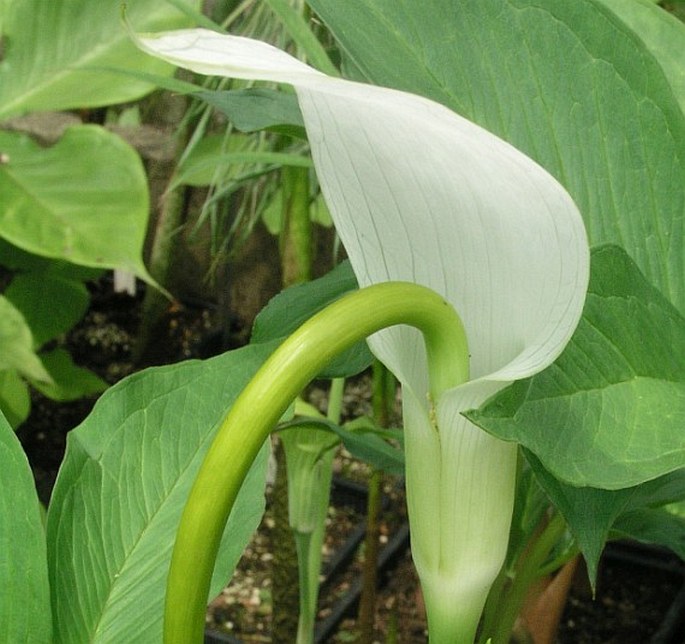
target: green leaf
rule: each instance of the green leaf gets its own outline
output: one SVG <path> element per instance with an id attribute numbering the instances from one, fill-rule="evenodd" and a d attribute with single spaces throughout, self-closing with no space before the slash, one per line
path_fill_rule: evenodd
<path id="1" fill-rule="evenodd" d="M 310 64 L 327 74 L 334 76 L 338 74 L 337 70 L 330 60 L 325 50 L 312 31 L 301 13 L 285 0 L 265 0 L 269 6 L 282 22 L 290 36 L 307 58 Z"/>
<path id="2" fill-rule="evenodd" d="M 40 507 L 30 466 L 16 436 L 4 417 L 0 413 L 0 640 L 4 642 L 29 642 L 39 644 L 52 642 L 51 612 L 48 579 L 45 535 Z"/>
<path id="3" fill-rule="evenodd" d="M 261 88 L 246 89 L 211 92 L 198 92 L 197 96 L 217 109 L 227 116 L 235 127 L 242 132 L 252 132 L 267 129 L 299 138 L 305 138 L 304 123 L 295 94 Z"/>
<path id="4" fill-rule="evenodd" d="M 44 384 L 39 382 L 31 383 L 44 395 L 54 400 L 63 401 L 70 401 L 100 393 L 107 389 L 108 383 L 86 368 L 80 367 L 75 364 L 68 352 L 62 349 L 57 349 L 40 355 L 42 362 L 52 379 L 52 383 Z"/>
<path id="5" fill-rule="evenodd" d="M 147 230 L 148 212 L 148 196 L 146 174 L 136 151 L 120 138 L 97 126 L 77 126 L 68 129 L 58 143 L 44 150 L 26 136 L 0 131 L 0 148 L 10 160 L 0 166 L 0 192 L 3 196 L 0 212 L 0 235 L 19 248 L 40 255 L 98 268 L 118 268 L 132 272 L 149 283 L 153 282 L 142 261 L 142 250 Z"/>
<path id="6" fill-rule="evenodd" d="M 532 467 L 529 467 L 523 458 L 519 458 L 519 471 L 516 484 L 516 493 L 506 566 L 511 570 L 528 545 L 531 537 L 547 517 L 550 503 L 549 498 L 535 476 Z"/>
<path id="7" fill-rule="evenodd" d="M 349 263 L 344 261 L 323 277 L 306 283 L 293 286 L 274 297 L 258 315 L 255 320 L 251 338 L 252 344 L 281 340 L 288 336 L 313 315 L 335 300 L 347 293 L 358 288 L 357 283 Z M 326 378 L 345 377 L 357 374 L 369 366 L 373 358 L 365 342 L 360 342 L 334 360 L 320 377 Z"/>
<path id="8" fill-rule="evenodd" d="M 204 186 L 215 184 L 219 181 L 230 181 L 238 178 L 243 167 L 241 161 L 236 159 L 245 153 L 252 154 L 262 152 L 260 143 L 253 137 L 235 133 L 228 135 L 207 135 L 195 143 L 187 155 L 178 166 L 176 182 L 194 186 Z"/>
<path id="9" fill-rule="evenodd" d="M 665 509 L 657 508 L 645 508 L 627 513 L 620 517 L 614 525 L 614 532 L 620 536 L 649 544 L 656 544 L 669 548 L 685 561 L 685 518 L 672 514 Z"/>
<path id="10" fill-rule="evenodd" d="M 399 476 L 403 476 L 405 462 L 403 448 L 403 432 L 399 430 L 391 430 L 379 427 L 371 418 L 361 417 L 347 423 L 342 427 L 324 418 L 305 418 L 298 418 L 281 426 L 280 430 L 287 430 L 282 433 L 283 437 L 288 437 L 291 429 L 306 429 L 310 432 L 316 430 L 324 435 L 329 434 L 328 441 L 331 433 L 337 436 L 334 442 L 342 441 L 346 449 L 355 457 L 370 465 L 375 469 Z M 399 446 L 392 445 L 389 440 L 395 441 Z M 325 438 L 319 439 L 326 445 Z M 304 438 L 299 441 L 305 443 Z"/>
<path id="11" fill-rule="evenodd" d="M 228 152 L 201 155 L 195 153 L 192 163 L 187 162 L 187 169 L 182 169 L 174 181 L 178 184 L 207 185 L 216 181 L 218 177 L 226 176 L 229 169 L 233 175 L 237 173 L 231 167 L 239 164 L 242 166 L 247 164 L 265 166 L 265 171 L 276 169 L 282 166 L 311 167 L 312 163 L 310 159 L 300 154 L 281 153 L 256 150 L 252 151 Z"/>
<path id="12" fill-rule="evenodd" d="M 685 470 L 681 470 L 633 487 L 616 490 L 606 490 L 588 487 L 574 487 L 563 483 L 549 473 L 532 453 L 525 451 L 526 456 L 540 483 L 568 524 L 586 561 L 590 580 L 594 584 L 597 573 L 600 555 L 609 536 L 615 533 L 627 535 L 631 528 L 637 539 L 639 530 L 637 518 L 650 514 L 651 518 L 649 522 L 651 534 L 644 528 L 639 539 L 672 547 L 679 542 L 682 549 L 683 538 L 675 535 L 668 536 L 668 531 L 674 524 L 667 517 L 663 517 L 662 526 L 657 525 L 661 513 L 651 514 L 657 507 L 673 500 L 682 498 L 685 494 Z"/>
<path id="13" fill-rule="evenodd" d="M 176 529 L 190 487 L 220 420 L 273 347 L 261 345 L 227 353 L 205 362 L 195 361 L 149 370 L 133 375 L 104 393 L 85 422 L 69 435 L 66 455 L 58 477 L 48 515 L 48 555 L 56 639 L 65 642 L 160 642 L 166 578 Z M 263 513 L 267 452 L 263 450 L 243 487 L 224 534 L 211 591 L 215 595 L 226 582 Z"/>
<path id="14" fill-rule="evenodd" d="M 659 7 L 655 10 L 654 3 L 649 0 L 633 0 L 629 3 L 622 0 L 599 0 L 599 2 L 608 8 L 614 13 L 634 31 L 635 31 L 661 67 L 680 105 L 683 112 L 685 112 L 685 72 L 682 55 L 685 32 L 685 26 L 675 16 Z"/>
<path id="15" fill-rule="evenodd" d="M 532 378 L 517 382 L 498 394 L 477 411 L 468 412 L 467 417 L 489 432 L 505 440 L 517 441 L 533 452 L 556 477 L 574 485 L 614 489 L 632 486 L 682 467 L 685 457 L 685 445 L 682 439 L 685 413 L 685 321 L 661 294 L 648 283 L 625 253 L 614 247 L 603 247 L 593 252 L 591 281 L 582 320 L 566 350 L 550 368 Z"/>
<path id="16" fill-rule="evenodd" d="M 53 277 L 61 277 L 68 280 L 86 281 L 91 279 L 96 280 L 103 274 L 103 270 L 80 266 L 64 261 L 43 257 L 23 250 L 1 238 L 0 239 L 0 265 L 15 271 L 31 271 L 42 272 Z"/>
<path id="17" fill-rule="evenodd" d="M 354 65 L 374 83 L 421 94 L 444 104 L 505 139 L 546 168 L 565 186 L 582 212 L 592 244 L 612 242 L 624 247 L 649 279 L 685 315 L 685 260 L 684 256 L 685 168 L 685 118 L 682 107 L 682 62 L 685 58 L 685 25 L 670 23 L 660 33 L 666 38 L 658 48 L 668 50 L 669 64 L 655 47 L 654 38 L 640 35 L 605 6 L 610 0 L 484 0 L 476 2 L 393 0 L 311 0 L 310 5 L 329 27 Z M 662 10 L 655 6 L 641 8 L 645 19 L 648 8 L 659 22 Z M 612 6 L 634 3 L 615 0 Z"/>
<path id="18" fill-rule="evenodd" d="M 25 377 L 50 383 L 50 378 L 34 350 L 34 343 L 31 331 L 19 310 L 6 298 L 0 295 L 0 370 L 16 370 Z"/>
<path id="19" fill-rule="evenodd" d="M 69 330 L 82 318 L 88 307 L 90 299 L 88 292 L 83 283 L 44 273 L 32 272 L 16 275 L 12 280 L 4 294 L 22 314 L 30 328 L 36 348 L 41 347 L 44 343 Z"/>
<path id="20" fill-rule="evenodd" d="M 403 448 L 403 433 L 398 430 L 390 430 L 379 427 L 371 418 L 361 417 L 345 424 L 344 426 L 331 428 L 339 437 L 348 451 L 355 457 L 371 465 L 374 469 L 398 476 L 404 476 L 405 470 L 405 460 Z M 395 441 L 397 445 L 391 444 L 388 439 Z"/>
<path id="21" fill-rule="evenodd" d="M 94 68 L 109 67 L 172 75 L 172 68 L 141 54 L 134 45 L 121 21 L 121 0 L 70 0 L 66 2 L 45 2 L 41 0 L 23 0 L 0 5 L 0 35 L 3 39 L 5 55 L 0 62 L 0 120 L 26 112 L 102 106 L 134 100 L 151 91 L 155 86 L 131 77 L 115 76 Z M 127 18 L 137 29 L 146 30 L 177 28 L 193 24 L 187 17 L 168 3 L 155 0 L 136 0 L 127 6 Z M 196 0 L 186 0 L 190 6 L 200 5 Z"/>
<path id="22" fill-rule="evenodd" d="M 257 344 L 277 340 L 289 335 L 305 322 L 315 313 L 323 309 L 326 305 L 345 294 L 358 288 L 357 282 L 348 261 L 343 261 L 331 271 L 321 278 L 293 286 L 276 295 L 256 317 L 252 331 L 251 344 Z"/>
<path id="23" fill-rule="evenodd" d="M 12 427 L 15 428 L 23 422 L 29 416 L 31 405 L 31 400 L 28 386 L 16 370 L 4 370 L 0 372 L 0 410 Z"/>

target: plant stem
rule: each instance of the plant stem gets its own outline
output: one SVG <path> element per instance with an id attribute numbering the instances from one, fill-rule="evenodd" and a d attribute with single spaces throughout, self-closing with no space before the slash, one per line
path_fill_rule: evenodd
<path id="1" fill-rule="evenodd" d="M 345 378 L 335 378 L 331 380 L 326 416 L 328 420 L 336 424 L 340 422 L 342 411 L 343 398 L 345 383 Z"/>
<path id="2" fill-rule="evenodd" d="M 381 497 L 383 474 L 380 470 L 374 470 L 371 474 L 368 485 L 367 515 L 364 554 L 364 562 L 362 572 L 362 588 L 359 605 L 358 618 L 359 640 L 360 644 L 371 644 L 374 639 L 374 625 L 377 579 L 377 569 L 379 550 L 379 529 L 378 518 L 381 506 Z M 395 390 L 395 381 L 393 376 L 383 364 L 376 360 L 373 365 L 373 405 L 375 421 L 382 427 L 388 427 Z"/>
<path id="3" fill-rule="evenodd" d="M 276 463 L 276 475 L 272 490 L 271 502 L 274 524 L 272 531 L 273 555 L 271 570 L 272 574 L 272 612 L 271 641 L 275 644 L 291 644 L 295 639 L 298 628 L 299 616 L 303 612 L 300 588 L 302 580 L 298 572 L 298 564 L 301 560 L 299 551 L 301 547 L 289 524 L 289 504 L 288 465 L 285 444 L 278 436 L 273 443 L 273 451 Z"/>
<path id="4" fill-rule="evenodd" d="M 288 461 L 285 444 L 280 439 L 274 442 L 274 450 L 277 466 L 272 498 L 274 529 L 272 572 L 273 592 L 271 639 L 274 644 L 289 644 L 296 639 L 302 644 L 308 641 L 299 639 L 308 627 L 301 622 L 312 622 L 316 606 L 312 609 L 309 599 L 313 593 L 308 588 L 311 577 L 306 571 L 310 558 L 307 552 L 312 536 L 310 532 L 303 536 L 290 528 L 288 502 Z M 307 281 L 311 278 L 312 242 L 309 206 L 309 172 L 307 168 L 282 167 L 281 180 L 283 199 L 281 232 L 279 241 L 282 281 L 284 288 Z"/>
<path id="5" fill-rule="evenodd" d="M 385 327 L 401 324 L 413 325 L 423 332 L 428 358 L 431 396 L 435 402 L 443 391 L 466 381 L 468 377 L 468 349 L 462 324 L 454 309 L 441 297 L 429 289 L 410 283 L 382 283 L 354 292 L 333 303 L 304 324 L 275 351 L 244 389 L 222 423 L 206 455 L 192 488 L 179 525 L 167 585 L 164 634 L 166 644 L 185 644 L 203 641 L 205 614 L 211 577 L 224 527 L 244 479 L 264 441 L 290 404 L 309 381 L 316 376 L 331 359 L 360 340 Z"/>
<path id="6" fill-rule="evenodd" d="M 281 170 L 281 177 L 283 200 L 282 223 L 282 230 L 280 238 L 280 248 L 283 286 L 287 287 L 310 280 L 312 269 L 312 228 L 309 209 L 309 168 L 290 167 L 284 166 Z"/>
<path id="7" fill-rule="evenodd" d="M 300 485 L 297 491 L 309 498 L 308 512 L 310 520 L 303 530 L 298 530 L 294 525 L 293 530 L 297 547 L 299 571 L 300 606 L 296 644 L 312 644 L 314 640 L 314 630 L 316 618 L 320 582 L 319 577 L 321 568 L 322 546 L 325 534 L 325 521 L 329 506 L 334 450 L 331 448 L 319 456 L 315 465 L 309 471 L 304 481 L 308 489 L 303 491 Z M 316 432 L 320 440 L 326 433 L 309 428 L 298 430 L 306 435 Z M 317 445 L 313 440 L 304 447 Z M 332 445 L 338 445 L 335 440 Z"/>
<path id="8" fill-rule="evenodd" d="M 300 608 L 299 613 L 296 617 L 297 627 L 295 640 L 297 644 L 312 644 L 314 640 L 314 630 L 316 618 L 316 600 L 318 596 L 318 579 L 314 580 L 312 573 L 312 564 L 310 560 L 311 549 L 314 533 L 300 533 L 295 535 L 295 541 L 297 549 L 297 560 L 299 568 L 299 586 Z M 316 573 L 317 577 L 319 572 L 317 568 Z"/>
<path id="9" fill-rule="evenodd" d="M 481 639 L 491 638 L 492 644 L 508 644 L 516 619 L 520 613 L 524 603 L 527 592 L 533 582 L 540 575 L 540 570 L 554 547 L 562 536 L 566 528 L 566 523 L 560 514 L 556 513 L 522 556 L 517 565 L 514 577 L 508 592 L 500 605 L 501 609 L 492 624 L 492 633 L 484 632 Z"/>

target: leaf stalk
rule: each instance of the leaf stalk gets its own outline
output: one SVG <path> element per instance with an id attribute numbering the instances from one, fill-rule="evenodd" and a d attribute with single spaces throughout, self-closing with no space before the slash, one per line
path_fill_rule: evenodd
<path id="1" fill-rule="evenodd" d="M 333 358 L 360 340 L 386 327 L 402 324 L 416 327 L 423 333 L 428 359 L 431 397 L 436 402 L 442 392 L 468 380 L 468 348 L 462 323 L 452 306 L 430 289 L 412 283 L 389 282 L 374 285 L 349 294 L 327 307 L 304 324 L 281 345 L 264 364 L 231 407 L 206 455 L 192 488 L 179 525 L 168 578 L 164 628 L 165 644 L 185 644 L 203 641 L 205 614 L 211 578 L 223 531 L 243 481 L 264 441 L 297 395 Z"/>

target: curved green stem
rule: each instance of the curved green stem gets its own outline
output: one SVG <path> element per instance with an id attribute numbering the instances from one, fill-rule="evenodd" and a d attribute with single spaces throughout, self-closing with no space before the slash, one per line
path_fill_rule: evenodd
<path id="1" fill-rule="evenodd" d="M 230 409 L 208 451 L 192 488 L 179 525 L 167 585 L 164 631 L 165 644 L 185 644 L 203 641 L 205 614 L 211 577 L 224 527 L 246 474 L 264 441 L 287 408 L 308 382 L 316 376 L 331 359 L 360 340 L 385 327 L 401 324 L 417 327 L 424 335 L 428 359 L 431 395 L 436 401 L 441 392 L 468 380 L 468 350 L 462 323 L 452 306 L 431 290 L 414 284 L 394 282 L 374 285 L 347 295 L 329 306 L 305 323 L 276 350 L 248 384 Z"/>

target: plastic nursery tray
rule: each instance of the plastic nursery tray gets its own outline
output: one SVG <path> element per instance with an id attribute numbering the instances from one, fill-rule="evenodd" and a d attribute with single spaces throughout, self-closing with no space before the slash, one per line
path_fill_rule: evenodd
<path id="1" fill-rule="evenodd" d="M 625 565 L 631 565 L 649 571 L 660 571 L 670 576 L 679 583 L 679 588 L 661 622 L 660 626 L 650 639 L 648 644 L 685 644 L 685 563 L 668 550 L 658 547 L 643 545 L 636 542 L 626 541 L 620 541 L 609 544 L 603 556 L 607 560 Z"/>
<path id="2" fill-rule="evenodd" d="M 314 641 L 318 644 L 328 641 L 344 618 L 353 615 L 360 598 L 363 581 L 359 578 L 352 583 L 349 589 L 336 603 L 327 617 L 316 624 Z M 344 544 L 332 557 L 323 570 L 324 579 L 321 584 L 322 589 L 332 582 L 338 574 L 342 573 L 353 560 L 360 544 L 364 538 L 366 526 L 363 520 L 352 532 Z M 406 523 L 400 526 L 380 552 L 378 564 L 378 577 L 382 584 L 409 546 L 409 529 Z M 331 504 L 340 507 L 345 506 L 353 508 L 361 513 L 365 513 L 367 492 L 366 487 L 357 483 L 334 477 L 331 493 Z M 227 634 L 213 630 L 206 630 L 204 644 L 242 644 L 240 640 Z M 382 501 L 383 510 L 387 508 L 388 500 L 385 496 Z"/>
<path id="3" fill-rule="evenodd" d="M 561 644 L 574 644 L 579 641 L 588 642 L 606 642 L 632 644 L 685 644 L 685 564 L 674 554 L 666 549 L 626 540 L 610 542 L 603 553 L 599 567 L 596 598 L 592 600 L 592 593 L 583 571 L 579 571 L 561 621 L 557 642 Z"/>

